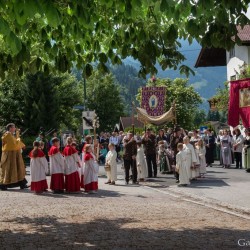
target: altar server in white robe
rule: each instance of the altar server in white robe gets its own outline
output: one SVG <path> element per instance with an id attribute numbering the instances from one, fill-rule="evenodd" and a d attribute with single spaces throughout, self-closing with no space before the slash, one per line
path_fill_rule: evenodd
<path id="1" fill-rule="evenodd" d="M 34 149 L 30 152 L 29 157 L 31 158 L 30 163 L 31 188 L 32 189 L 30 190 L 35 192 L 35 194 L 39 194 L 45 191 L 47 191 L 48 187 L 46 177 L 46 173 L 48 170 L 48 162 L 45 156 L 45 155 L 41 149 L 39 149 L 40 143 L 36 140 L 33 144 Z"/>
<path id="2" fill-rule="evenodd" d="M 79 159 L 78 152 L 72 145 L 73 141 L 73 138 L 71 137 L 67 137 L 66 142 L 67 144 L 63 151 L 63 153 L 65 160 L 65 188 L 66 192 L 79 192 L 80 190 L 80 178 L 79 173 L 80 163 Z"/>
<path id="3" fill-rule="evenodd" d="M 55 137 L 52 140 L 52 146 L 49 151 L 50 165 L 51 178 L 50 189 L 53 190 L 54 193 L 63 193 L 64 191 L 65 186 L 64 181 L 65 163 L 64 158 L 59 150 L 60 144 L 59 138 Z"/>
<path id="4" fill-rule="evenodd" d="M 183 145 L 182 143 L 178 143 L 177 148 L 178 152 L 179 151 L 176 156 L 176 171 L 178 171 L 179 175 L 179 185 L 181 186 L 185 186 L 189 184 L 190 184 L 190 180 L 188 167 L 187 162 L 187 154 L 185 150 L 183 149 Z"/>
<path id="5" fill-rule="evenodd" d="M 85 192 L 90 193 L 96 193 L 98 189 L 98 171 L 99 167 L 97 163 L 94 155 L 92 152 L 92 148 L 90 144 L 87 144 L 85 148 L 84 163 L 84 186 Z"/>
<path id="6" fill-rule="evenodd" d="M 80 171 L 81 181 L 80 179 L 81 183 L 81 188 L 84 188 L 84 162 L 86 150 L 85 149 L 88 144 L 92 144 L 92 137 L 89 135 L 88 134 L 85 138 L 85 142 L 84 146 L 82 150 L 82 162 Z"/>
<path id="7" fill-rule="evenodd" d="M 138 176 L 138 181 L 144 181 L 146 177 L 148 172 L 147 171 L 147 165 L 145 157 L 144 152 L 141 141 L 138 141 L 137 144 L 137 151 L 136 160 Z"/>
<path id="8" fill-rule="evenodd" d="M 205 159 L 206 152 L 206 148 L 202 139 L 199 139 L 195 146 L 195 150 L 198 158 L 199 158 L 199 176 L 203 178 L 206 176 L 204 176 L 206 173 L 206 157 Z"/>
<path id="9" fill-rule="evenodd" d="M 110 170 L 107 171 L 107 179 L 108 179 L 106 183 L 105 184 L 115 185 L 115 181 L 117 181 L 117 160 L 116 162 L 117 157 L 117 153 L 115 149 L 115 145 L 112 143 L 111 142 L 108 146 L 109 150 L 106 156 L 106 161 L 105 159 L 106 164 L 110 166 Z"/>
<path id="10" fill-rule="evenodd" d="M 197 160 L 196 154 L 194 148 L 189 142 L 189 137 L 187 136 L 185 136 L 183 140 L 184 144 L 183 146 L 183 150 L 187 153 L 187 165 L 189 174 L 189 178 L 193 180 L 195 180 L 197 176 L 196 175 L 196 165 L 198 161 Z"/>

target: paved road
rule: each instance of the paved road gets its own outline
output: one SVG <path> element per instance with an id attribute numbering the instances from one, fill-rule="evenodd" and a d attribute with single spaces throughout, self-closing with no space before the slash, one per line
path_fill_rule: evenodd
<path id="1" fill-rule="evenodd" d="M 175 182 L 175 178 L 171 175 L 160 175 L 159 178 L 153 180 L 155 186 L 156 182 L 160 188 L 168 187 L 168 191 L 173 193 L 184 194 L 192 197 L 201 199 L 206 200 L 210 202 L 215 202 L 222 205 L 250 212 L 250 173 L 248 173 L 243 169 L 235 169 L 234 165 L 229 169 L 223 169 L 218 163 L 214 163 L 212 168 L 210 167 L 207 168 L 207 173 L 206 178 L 202 178 L 197 181 L 192 181 L 191 185 L 187 187 L 178 187 Z"/>
<path id="2" fill-rule="evenodd" d="M 223 169 L 217 161 L 213 166 L 207 168 L 207 173 L 206 178 L 202 178 L 197 181 L 192 181 L 191 185 L 187 187 L 178 187 L 175 179 L 173 175 L 158 175 L 158 178 L 153 178 L 142 184 L 150 187 L 160 189 L 168 192 L 174 194 L 181 194 L 197 199 L 201 199 L 207 202 L 214 203 L 237 210 L 247 211 L 250 215 L 250 173 L 248 173 L 243 169 L 235 169 L 234 165 L 229 169 Z M 123 177 L 123 171 L 120 163 L 118 172 L 122 180 Z M 101 169 L 101 173 L 105 173 Z"/>
<path id="3" fill-rule="evenodd" d="M 249 225 L 250 219 L 243 214 L 231 214 L 217 206 L 211 207 L 207 204 L 203 204 L 197 199 L 188 198 L 184 195 L 176 195 L 173 189 L 177 189 L 173 179 L 158 178 L 155 182 L 146 182 L 142 185 L 133 185 L 125 186 L 123 176 L 119 174 L 119 179 L 116 186 L 104 185 L 105 179 L 102 175 L 99 179 L 100 187 L 98 194 L 90 195 L 83 192 L 79 194 L 73 194 L 55 195 L 50 192 L 44 195 L 34 195 L 28 190 L 21 190 L 15 189 L 0 193 L 0 249 L 102 249 L 210 249 L 238 249 L 238 239 L 250 241 Z M 173 182 L 170 187 L 164 184 Z"/>

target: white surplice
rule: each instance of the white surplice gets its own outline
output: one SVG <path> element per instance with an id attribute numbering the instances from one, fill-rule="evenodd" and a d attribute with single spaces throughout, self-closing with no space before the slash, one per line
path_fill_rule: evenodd
<path id="1" fill-rule="evenodd" d="M 181 185 L 186 184 L 190 184 L 190 180 L 189 182 L 190 176 L 189 178 L 190 173 L 189 168 L 187 164 L 187 155 L 186 151 L 182 150 L 176 156 L 176 169 L 178 170 L 179 174 L 179 180 Z"/>
<path id="2" fill-rule="evenodd" d="M 199 174 L 206 174 L 206 161 L 205 157 L 206 151 L 206 147 L 204 146 L 201 148 L 200 146 L 196 146 L 196 150 L 195 148 L 197 154 L 199 158 Z"/>
<path id="3" fill-rule="evenodd" d="M 78 166 L 79 158 L 78 153 L 74 153 L 74 154 L 66 156 L 64 156 L 65 160 L 65 174 L 68 175 L 72 174 L 72 173 L 80 171 L 79 170 L 79 164 Z"/>
<path id="4" fill-rule="evenodd" d="M 197 163 L 197 159 L 195 151 L 193 146 L 189 143 L 190 144 L 185 144 L 183 145 L 183 149 L 187 154 L 186 158 L 187 160 L 187 165 L 189 174 L 189 178 L 192 179 L 192 178 L 196 178 L 196 173 L 195 169 L 191 168 L 192 167 Z"/>
<path id="5" fill-rule="evenodd" d="M 51 175 L 54 174 L 63 173 L 64 175 L 65 171 L 65 163 L 64 158 L 60 152 L 57 153 L 53 155 L 50 155 L 50 167 Z"/>
<path id="6" fill-rule="evenodd" d="M 136 161 L 137 165 L 138 179 L 145 179 L 147 175 L 147 164 L 145 158 L 144 151 L 142 147 L 141 147 L 137 149 Z"/>
<path id="7" fill-rule="evenodd" d="M 106 161 L 106 163 L 110 165 L 110 171 L 107 171 L 107 175 L 108 181 L 114 182 L 117 181 L 117 161 L 116 163 L 117 156 L 117 152 L 114 150 L 107 152 Z"/>
<path id="8" fill-rule="evenodd" d="M 48 172 L 48 162 L 45 156 L 43 157 L 41 157 L 31 158 L 30 163 L 30 169 L 31 181 L 33 182 L 37 182 L 42 180 L 46 180 L 46 172 Z"/>
<path id="9" fill-rule="evenodd" d="M 85 191 L 97 190 L 98 188 L 98 170 L 99 168 L 95 157 L 93 153 L 85 153 L 84 160 L 84 185 Z"/>

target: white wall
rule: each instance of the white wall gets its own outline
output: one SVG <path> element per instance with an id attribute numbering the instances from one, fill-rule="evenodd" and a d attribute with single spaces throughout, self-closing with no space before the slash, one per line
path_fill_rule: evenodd
<path id="1" fill-rule="evenodd" d="M 232 76 L 236 75 L 236 79 L 237 77 L 237 71 L 239 74 L 240 70 L 240 65 L 241 67 L 244 63 L 249 64 L 250 64 L 250 47 L 246 46 L 241 46 L 235 45 L 235 57 L 231 58 L 229 58 L 229 52 L 227 52 L 227 80 L 230 81 Z"/>

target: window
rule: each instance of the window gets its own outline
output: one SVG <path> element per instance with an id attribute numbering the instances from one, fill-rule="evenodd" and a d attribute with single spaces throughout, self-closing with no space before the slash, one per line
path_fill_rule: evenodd
<path id="1" fill-rule="evenodd" d="M 234 75 L 230 77 L 231 82 L 232 81 L 236 80 L 236 75 Z"/>

